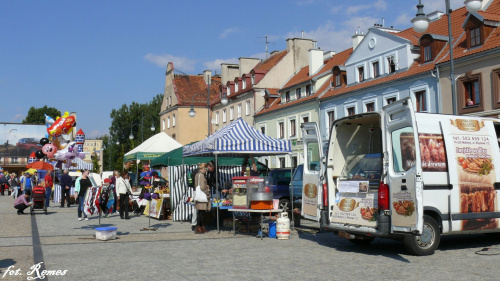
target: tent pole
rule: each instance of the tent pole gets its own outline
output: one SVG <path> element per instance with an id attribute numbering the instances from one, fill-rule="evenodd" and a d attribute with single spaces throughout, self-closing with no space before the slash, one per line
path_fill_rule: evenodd
<path id="1" fill-rule="evenodd" d="M 218 182 L 218 156 L 219 155 L 215 154 L 215 166 L 216 184 L 215 191 L 217 195 L 218 202 L 220 198 L 220 197 L 219 193 L 217 189 L 219 185 Z M 219 219 L 219 204 L 217 201 L 217 229 L 219 234 L 220 234 Z"/>

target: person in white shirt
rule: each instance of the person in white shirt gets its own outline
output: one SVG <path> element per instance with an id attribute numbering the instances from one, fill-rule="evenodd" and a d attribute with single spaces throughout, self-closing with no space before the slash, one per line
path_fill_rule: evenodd
<path id="1" fill-rule="evenodd" d="M 131 186 L 129 180 L 129 175 L 127 171 L 123 171 L 120 177 L 116 179 L 116 190 L 120 204 L 120 211 L 119 209 L 121 219 L 130 219 L 128 211 L 129 203 L 129 196 L 131 195 L 132 191 Z"/>

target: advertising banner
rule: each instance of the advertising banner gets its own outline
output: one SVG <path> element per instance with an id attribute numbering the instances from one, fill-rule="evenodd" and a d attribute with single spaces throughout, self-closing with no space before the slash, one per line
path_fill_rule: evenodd
<path id="1" fill-rule="evenodd" d="M 334 209 L 330 214 L 333 221 L 340 223 L 346 223 L 374 227 L 376 226 L 377 207 L 378 207 L 376 194 L 363 191 L 368 188 L 368 181 L 338 181 L 339 190 L 335 202 Z"/>

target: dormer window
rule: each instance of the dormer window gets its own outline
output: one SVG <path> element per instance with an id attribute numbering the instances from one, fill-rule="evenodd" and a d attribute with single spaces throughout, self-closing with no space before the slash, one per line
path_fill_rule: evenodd
<path id="1" fill-rule="evenodd" d="M 396 65 L 394 56 L 391 56 L 387 58 L 388 69 L 388 73 L 390 74 L 396 72 Z"/>
<path id="2" fill-rule="evenodd" d="M 246 78 L 244 78 L 242 82 L 242 89 L 245 89 L 246 87 Z"/>
<path id="3" fill-rule="evenodd" d="M 432 47 L 429 43 L 429 45 L 423 47 L 424 57 L 424 62 L 427 62 L 432 60 Z"/>
<path id="4" fill-rule="evenodd" d="M 227 95 L 228 97 L 231 93 L 231 88 L 229 87 L 227 87 Z"/>
<path id="5" fill-rule="evenodd" d="M 379 62 L 377 61 L 373 62 L 372 64 L 373 78 L 376 78 L 380 76 L 379 66 Z"/>
<path id="6" fill-rule="evenodd" d="M 477 46 L 481 45 L 481 30 L 478 26 L 477 28 L 474 28 L 470 29 L 469 34 L 470 32 L 470 46 L 471 48 Z"/>
<path id="7" fill-rule="evenodd" d="M 335 74 L 334 86 L 336 87 L 341 86 L 341 76 L 342 75 L 338 74 L 336 76 Z"/>
<path id="8" fill-rule="evenodd" d="M 235 82 L 235 92 L 238 92 L 239 90 L 239 83 L 237 82 Z"/>
<path id="9" fill-rule="evenodd" d="M 364 81 L 364 67 L 362 66 L 357 68 L 358 74 L 358 82 L 360 82 Z"/>
<path id="10" fill-rule="evenodd" d="M 255 76 L 253 75 L 251 75 L 251 84 L 254 85 L 255 83 Z"/>
<path id="11" fill-rule="evenodd" d="M 306 85 L 306 96 L 310 96 L 311 94 L 311 85 Z"/>
<path id="12" fill-rule="evenodd" d="M 300 99 L 301 97 L 301 88 L 297 88 L 296 91 L 296 99 Z"/>
<path id="13" fill-rule="evenodd" d="M 285 94 L 285 101 L 286 103 L 290 102 L 290 91 L 287 91 Z"/>

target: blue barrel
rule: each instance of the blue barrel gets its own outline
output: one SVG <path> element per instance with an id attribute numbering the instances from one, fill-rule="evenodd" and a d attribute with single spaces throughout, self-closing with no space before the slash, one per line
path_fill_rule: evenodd
<path id="1" fill-rule="evenodd" d="M 270 222 L 269 225 L 269 238 L 277 238 L 276 233 L 276 222 Z"/>

